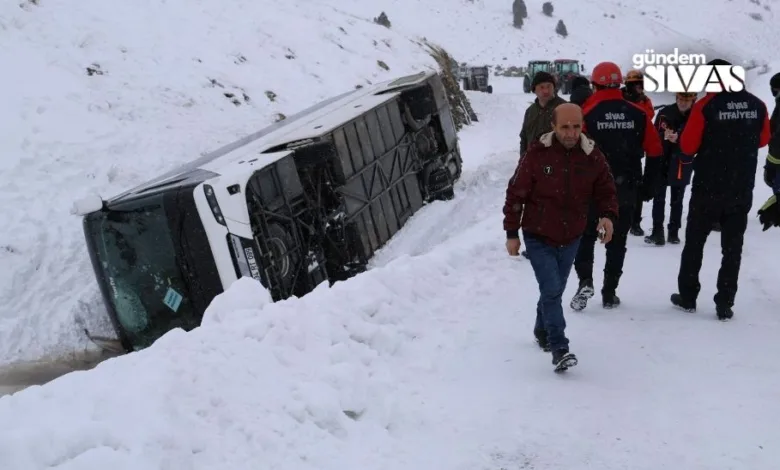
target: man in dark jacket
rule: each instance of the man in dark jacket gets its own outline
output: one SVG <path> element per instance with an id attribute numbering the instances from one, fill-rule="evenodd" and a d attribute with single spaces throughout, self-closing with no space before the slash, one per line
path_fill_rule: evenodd
<path id="1" fill-rule="evenodd" d="M 763 205 L 758 212 L 759 220 L 763 227 L 763 232 L 773 226 L 780 227 L 780 158 L 774 156 L 780 154 L 780 130 L 775 129 L 769 144 L 769 150 L 767 155 L 764 173 L 764 181 L 773 190 L 773 194 Z"/>
<path id="2" fill-rule="evenodd" d="M 653 200 L 652 214 L 653 222 L 653 228 L 651 234 L 645 238 L 645 243 L 661 246 L 665 245 L 664 225 L 667 186 L 670 190 L 670 217 L 668 227 L 668 242 L 672 244 L 678 244 L 685 190 L 690 181 L 692 170 L 692 160 L 687 156 L 681 153 L 679 147 L 679 136 L 685 126 L 693 104 L 696 99 L 696 93 L 677 93 L 675 103 L 662 108 L 656 117 L 655 126 L 663 140 L 664 154 L 661 159 L 658 189 Z"/>
<path id="3" fill-rule="evenodd" d="M 655 111 L 653 104 L 650 98 L 645 94 L 643 86 L 644 82 L 644 75 L 640 70 L 632 69 L 626 73 L 624 86 L 621 90 L 624 98 L 629 101 L 640 105 L 647 113 L 651 119 L 654 117 Z M 643 201 L 641 192 L 637 192 L 637 198 L 634 209 L 632 219 L 632 225 L 630 231 L 631 235 L 642 236 L 646 234 L 641 226 L 643 206 Z"/>
<path id="4" fill-rule="evenodd" d="M 657 163 L 663 152 L 661 141 L 650 118 L 641 106 L 624 99 L 619 88 L 622 81 L 622 74 L 618 66 L 611 62 L 602 62 L 593 69 L 592 81 L 597 91 L 587 100 L 584 110 L 584 121 L 583 132 L 594 140 L 607 159 L 616 183 L 620 208 L 612 241 L 606 245 L 606 263 L 604 269 L 604 282 L 601 290 L 603 308 L 614 308 L 621 302 L 616 292 L 622 272 L 626 251 L 626 244 L 638 191 L 642 191 L 644 201 L 649 201 L 654 195 L 657 166 L 648 167 L 647 175 L 654 177 L 642 182 L 642 159 L 646 155 Z M 594 248 L 597 237 L 597 214 L 590 213 L 589 222 L 578 251 L 575 266 L 580 282 L 578 290 L 569 305 L 578 312 L 586 307 L 588 299 L 594 295 L 593 274 Z"/>
<path id="5" fill-rule="evenodd" d="M 593 93 L 589 80 L 583 76 L 576 76 L 572 81 L 571 85 L 572 89 L 569 101 L 581 107 L 583 107 L 586 101 Z"/>
<path id="6" fill-rule="evenodd" d="M 632 69 L 626 73 L 624 86 L 621 90 L 624 98 L 629 101 L 640 105 L 647 113 L 651 119 L 654 117 L 655 110 L 651 99 L 645 94 L 643 86 L 644 84 L 644 75 L 640 70 Z"/>
<path id="7" fill-rule="evenodd" d="M 552 75 L 543 71 L 535 73 L 532 83 L 532 89 L 536 97 L 533 103 L 526 109 L 523 122 L 522 129 L 520 133 L 520 156 L 524 155 L 531 142 L 535 141 L 539 136 L 552 130 L 552 113 L 556 106 L 566 102 L 564 99 L 558 96 L 555 90 L 555 81 Z"/>
<path id="8" fill-rule="evenodd" d="M 744 88 L 738 92 L 708 93 L 695 104 L 680 139 L 680 149 L 684 154 L 694 156 L 694 169 L 684 247 L 682 251 L 678 281 L 678 292 L 671 295 L 671 303 L 685 311 L 695 311 L 697 298 L 701 288 L 699 277 L 705 243 L 715 221 L 721 222 L 722 261 L 717 280 L 717 292 L 714 297 L 718 320 L 732 319 L 734 300 L 737 292 L 742 250 L 749 212 L 752 206 L 758 159 L 758 149 L 767 145 L 770 139 L 770 127 L 769 114 L 765 103 Z M 707 65 L 731 65 L 723 60 L 717 59 Z"/>
<path id="9" fill-rule="evenodd" d="M 555 78 L 549 73 L 541 71 L 535 74 L 532 81 L 532 90 L 536 96 L 535 101 L 526 109 L 523 122 L 522 129 L 520 133 L 520 153 L 521 159 L 530 144 L 543 134 L 552 131 L 552 114 L 555 107 L 566 102 L 564 99 L 558 96 L 555 90 Z M 527 252 L 523 250 L 522 255 L 528 259 Z"/>
<path id="10" fill-rule="evenodd" d="M 770 82 L 770 89 L 775 101 L 775 106 L 771 115 L 770 121 L 770 125 L 772 133 L 776 132 L 780 123 L 780 73 L 776 73 L 771 77 Z"/>
<path id="11" fill-rule="evenodd" d="M 770 84 L 771 91 L 775 99 L 775 106 L 770 119 L 770 126 L 772 133 L 767 156 L 764 168 L 763 180 L 772 189 L 774 194 L 765 202 L 758 212 L 760 222 L 764 231 L 768 230 L 771 226 L 780 226 L 780 129 L 777 127 L 780 122 L 780 72 L 771 77 Z"/>
<path id="12" fill-rule="evenodd" d="M 555 371 L 564 370 L 576 364 L 578 359 L 569 351 L 569 341 L 564 333 L 566 325 L 561 302 L 568 278 L 586 222 L 586 215 L 591 205 L 597 207 L 599 218 L 598 227 L 603 243 L 610 243 L 613 230 L 613 222 L 619 216 L 615 185 L 605 157 L 582 132 L 582 110 L 576 105 L 568 103 L 557 107 L 553 116 L 554 131 L 546 134 L 532 143 L 508 184 L 505 201 L 503 226 L 507 236 L 506 247 L 510 256 L 517 256 L 520 249 L 519 229 L 522 227 L 528 255 L 539 285 L 540 297 L 537 303 L 534 334 L 541 348 L 552 353 Z"/>

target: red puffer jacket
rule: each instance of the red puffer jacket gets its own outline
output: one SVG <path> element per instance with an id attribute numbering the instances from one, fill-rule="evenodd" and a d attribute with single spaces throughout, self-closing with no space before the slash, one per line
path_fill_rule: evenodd
<path id="1" fill-rule="evenodd" d="M 592 141 L 581 133 L 580 144 L 571 149 L 566 149 L 551 132 L 544 135 L 530 146 L 525 156 L 520 162 L 508 185 L 503 213 L 505 217 L 503 224 L 509 238 L 519 238 L 519 229 L 532 233 L 553 245 L 567 245 L 576 240 L 586 229 L 588 211 L 591 202 L 595 203 L 601 217 L 608 217 L 614 222 L 619 214 L 616 187 L 605 157 Z"/>

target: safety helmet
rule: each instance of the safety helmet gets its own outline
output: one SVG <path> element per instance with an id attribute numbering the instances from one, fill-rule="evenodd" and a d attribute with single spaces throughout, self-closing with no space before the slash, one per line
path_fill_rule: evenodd
<path id="1" fill-rule="evenodd" d="M 625 76 L 625 83 L 639 82 L 643 82 L 644 80 L 643 74 L 640 70 L 634 69 L 630 69 Z"/>
<path id="2" fill-rule="evenodd" d="M 618 65 L 612 62 L 602 62 L 594 66 L 591 77 L 591 82 L 599 86 L 612 87 L 619 86 L 623 80 L 621 71 Z"/>

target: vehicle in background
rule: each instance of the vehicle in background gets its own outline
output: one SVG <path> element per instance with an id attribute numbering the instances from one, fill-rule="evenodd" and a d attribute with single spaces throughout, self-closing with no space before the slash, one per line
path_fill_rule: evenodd
<path id="1" fill-rule="evenodd" d="M 525 93 L 531 93 L 531 85 L 536 74 L 541 71 L 552 73 L 553 69 L 553 65 L 552 62 L 545 60 L 531 60 L 526 67 L 524 78 L 523 89 Z"/>
<path id="2" fill-rule="evenodd" d="M 489 66 L 469 66 L 460 69 L 460 78 L 463 84 L 463 90 L 472 90 L 489 93 L 493 93 L 493 87 L 489 83 Z"/>
<path id="3" fill-rule="evenodd" d="M 571 94 L 572 83 L 573 79 L 581 75 L 581 71 L 584 71 L 584 66 L 580 65 L 579 61 L 572 59 L 557 59 L 553 61 L 553 67 L 552 74 L 556 81 L 556 87 L 559 92 L 563 94 Z"/>

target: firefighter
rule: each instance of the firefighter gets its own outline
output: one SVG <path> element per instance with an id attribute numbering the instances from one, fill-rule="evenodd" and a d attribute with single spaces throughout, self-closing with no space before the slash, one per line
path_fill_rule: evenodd
<path id="1" fill-rule="evenodd" d="M 655 112 L 653 104 L 650 98 L 644 93 L 644 75 L 640 70 L 632 69 L 626 73 L 624 86 L 621 91 L 625 99 L 640 105 L 647 113 L 651 120 L 654 116 Z"/>
<path id="2" fill-rule="evenodd" d="M 774 194 L 765 202 L 758 212 L 759 220 L 762 225 L 764 231 L 768 230 L 771 226 L 780 226 L 780 182 L 780 129 L 777 124 L 779 104 L 776 103 L 770 122 L 770 127 L 772 127 L 772 136 L 770 142 L 765 164 L 763 177 L 765 184 L 771 188 Z M 771 84 L 773 93 L 776 98 L 780 96 L 780 74 L 773 76 Z"/>
<path id="3" fill-rule="evenodd" d="M 655 112 L 652 101 L 644 92 L 644 75 L 640 70 L 632 69 L 625 74 L 625 84 L 622 90 L 623 97 L 627 100 L 640 105 L 647 113 L 651 120 L 654 116 Z M 638 194 L 633 213 L 632 218 L 631 234 L 637 236 L 643 236 L 645 233 L 641 226 L 643 203 L 640 193 Z"/>
<path id="4" fill-rule="evenodd" d="M 639 196 L 645 201 L 651 200 L 655 194 L 654 186 L 663 149 L 661 140 L 650 117 L 642 107 L 625 99 L 621 93 L 622 73 L 619 67 L 611 62 L 602 62 L 593 69 L 591 80 L 595 89 L 594 94 L 585 102 L 583 132 L 594 141 L 606 157 L 615 180 L 619 202 L 618 215 L 612 240 L 606 246 L 606 262 L 604 268 L 604 280 L 601 291 L 603 308 L 613 308 L 621 304 L 616 292 L 621 277 L 627 249 L 626 245 L 635 203 Z M 574 266 L 579 279 L 579 287 L 570 305 L 573 310 L 579 311 L 585 308 L 588 300 L 595 292 L 593 281 L 594 249 L 597 238 L 598 213 L 590 213 L 588 224 L 579 247 Z M 656 164 L 649 163 L 647 174 L 653 178 L 642 178 L 642 159 L 645 155 Z"/>
<path id="5" fill-rule="evenodd" d="M 671 295 L 670 301 L 681 310 L 695 312 L 701 287 L 699 275 L 702 266 L 704 246 L 715 222 L 720 222 L 722 259 L 717 279 L 717 292 L 713 298 L 717 317 L 721 321 L 732 318 L 742 258 L 744 236 L 748 223 L 748 215 L 753 204 L 753 194 L 758 162 L 758 150 L 768 144 L 771 136 L 769 114 L 766 104 L 747 90 L 735 92 L 709 92 L 694 105 L 684 130 L 679 139 L 680 149 L 685 155 L 694 156 L 694 170 L 686 226 L 685 243 L 682 251 L 678 279 L 678 291 Z M 732 65 L 725 60 L 715 59 L 707 65 Z"/>
<path id="6" fill-rule="evenodd" d="M 680 244 L 679 231 L 681 225 L 683 202 L 686 187 L 690 182 L 692 171 L 692 160 L 680 152 L 679 143 L 679 136 L 683 130 L 697 96 L 697 93 L 676 93 L 676 103 L 661 108 L 656 117 L 655 125 L 663 141 L 664 151 L 660 166 L 660 184 L 653 200 L 652 210 L 653 228 L 651 234 L 645 238 L 645 243 L 661 246 L 665 244 L 667 240 L 664 234 L 664 225 L 667 186 L 670 190 L 670 215 L 668 227 L 668 242 L 672 244 Z"/>

